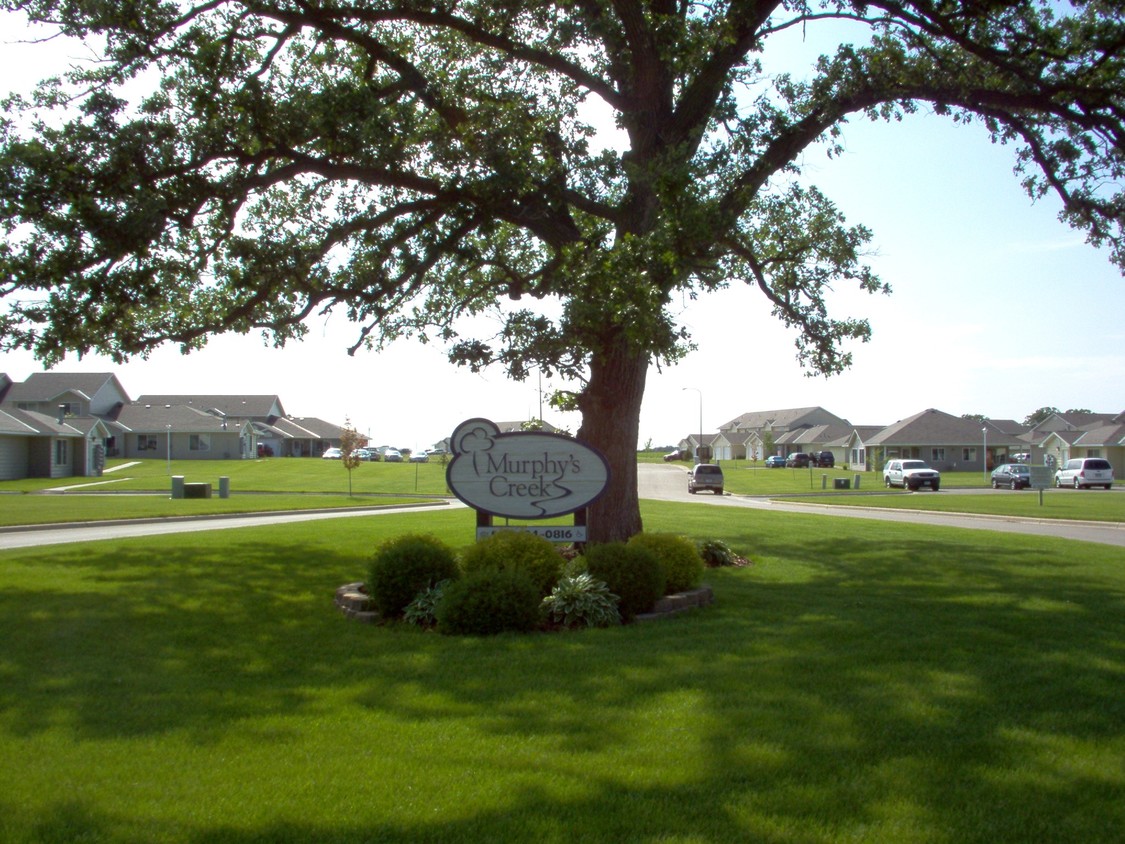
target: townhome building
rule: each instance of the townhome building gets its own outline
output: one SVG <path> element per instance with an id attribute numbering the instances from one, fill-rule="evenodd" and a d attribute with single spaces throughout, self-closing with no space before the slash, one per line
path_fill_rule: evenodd
<path id="1" fill-rule="evenodd" d="M 130 399 L 113 373 L 102 373 L 68 376 L 62 373 L 36 373 L 23 382 L 15 382 L 6 374 L 0 374 L 0 480 L 13 480 L 28 477 L 59 478 L 74 476 L 99 476 L 115 435 L 105 420 Z"/>
<path id="2" fill-rule="evenodd" d="M 1042 461 L 1050 465 L 1061 466 L 1071 459 L 1087 457 L 1100 457 L 1108 460 L 1113 467 L 1115 478 L 1125 478 L 1125 411 L 1117 414 L 1071 413 L 1053 414 L 1030 430 L 1024 438 L 1035 455 L 1041 455 Z"/>
<path id="3" fill-rule="evenodd" d="M 291 456 L 320 456 L 328 448 L 339 445 L 344 428 L 318 418 L 287 416 L 278 395 L 148 394 L 132 400 L 113 373 L 33 373 L 21 383 L 0 372 L 0 480 L 40 477 L 96 476 L 102 472 L 107 458 L 145 459 L 246 459 L 266 455 Z"/>

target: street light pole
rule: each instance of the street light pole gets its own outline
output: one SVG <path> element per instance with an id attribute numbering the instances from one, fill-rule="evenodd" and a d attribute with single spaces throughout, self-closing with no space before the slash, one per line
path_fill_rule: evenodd
<path id="1" fill-rule="evenodd" d="M 171 475 L 171 462 L 172 458 L 171 443 L 171 438 L 172 428 L 171 424 L 166 424 L 167 438 L 166 448 L 167 452 L 167 458 L 168 474 Z"/>
<path id="2" fill-rule="evenodd" d="M 702 392 L 700 388 L 689 387 L 685 387 L 681 390 L 695 390 L 699 395 L 699 429 L 700 433 L 699 438 L 696 457 L 698 462 L 702 462 L 701 458 L 703 446 L 703 407 Z"/>
<path id="3" fill-rule="evenodd" d="M 987 482 L 989 478 L 987 463 L 987 427 L 982 427 L 983 444 L 982 463 L 984 480 Z"/>

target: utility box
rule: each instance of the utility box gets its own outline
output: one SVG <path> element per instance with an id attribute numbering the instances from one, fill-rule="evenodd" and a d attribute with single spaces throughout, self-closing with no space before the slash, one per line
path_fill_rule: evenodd
<path id="1" fill-rule="evenodd" d="M 208 499 L 212 497 L 212 485 L 209 483 L 195 483 L 184 483 L 184 498 L 193 499 L 200 499 L 204 498 Z"/>
<path id="2" fill-rule="evenodd" d="M 173 499 L 181 499 L 185 497 L 185 489 L 184 476 L 172 476 L 171 497 Z"/>
<path id="3" fill-rule="evenodd" d="M 230 496 L 230 478 L 227 476 L 221 476 L 219 479 L 219 495 L 220 499 L 228 499 Z"/>
<path id="4" fill-rule="evenodd" d="M 851 485 L 850 479 L 846 478 L 840 478 L 838 477 L 833 479 L 834 483 L 834 489 L 849 489 Z"/>
<path id="5" fill-rule="evenodd" d="M 860 488 L 861 475 L 857 473 L 854 477 L 854 482 L 853 486 L 856 490 Z"/>

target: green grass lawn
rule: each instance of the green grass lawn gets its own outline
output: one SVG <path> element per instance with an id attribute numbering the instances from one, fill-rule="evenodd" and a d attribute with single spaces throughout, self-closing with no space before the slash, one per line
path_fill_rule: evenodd
<path id="1" fill-rule="evenodd" d="M 0 527 L 125 519 L 202 517 L 241 513 L 388 506 L 418 502 L 429 498 L 386 495 L 353 496 L 321 494 L 288 495 L 272 494 L 244 494 L 225 499 L 172 499 L 166 495 L 40 495 L 0 496 Z"/>
<path id="2" fill-rule="evenodd" d="M 834 495 L 806 497 L 799 499 L 808 503 L 964 513 L 1032 518 L 1119 522 L 1125 522 L 1125 495 L 1097 490 L 1080 491 L 1051 489 L 1044 491 L 1042 505 L 1037 490 L 1012 491 L 1000 490 L 986 494 L 959 495 L 954 491 L 945 490 L 935 495 L 926 490 L 911 494 L 899 490 L 889 491 L 885 494 L 852 496 Z"/>
<path id="3" fill-rule="evenodd" d="M 210 482 L 217 488 L 220 477 L 229 476 L 232 492 L 315 492 L 347 495 L 349 491 L 348 473 L 340 461 L 315 458 L 266 458 L 251 460 L 200 460 L 172 461 L 170 470 L 167 462 L 158 460 L 132 461 L 110 461 L 103 476 L 99 478 L 30 479 L 0 482 L 0 492 L 30 492 L 62 487 L 80 487 L 93 491 L 170 491 L 172 475 L 184 476 L 186 482 Z M 352 494 L 448 494 L 445 482 L 445 465 L 436 460 L 428 463 L 398 463 L 364 462 L 351 472 Z"/>
<path id="4" fill-rule="evenodd" d="M 445 465 L 438 461 L 422 464 L 363 463 L 352 474 L 352 496 L 348 496 L 348 477 L 340 462 L 306 458 L 277 458 L 247 461 L 173 461 L 171 473 L 166 462 L 154 460 L 119 468 L 125 461 L 115 461 L 103 478 L 33 479 L 0 483 L 0 526 L 112 518 L 139 518 L 346 506 L 367 506 L 409 500 L 415 496 L 450 496 L 445 480 Z M 746 461 L 724 461 L 725 488 L 734 494 L 779 496 L 823 493 L 825 475 L 829 492 L 817 500 L 826 503 L 939 510 L 1048 518 L 1125 521 L 1125 496 L 1103 496 L 1099 491 L 1047 490 L 1043 508 L 1034 492 L 997 491 L 986 496 L 956 497 L 955 489 L 986 486 L 980 473 L 947 473 L 941 495 L 910 495 L 897 491 L 871 498 L 866 493 L 883 491 L 874 473 L 862 473 L 859 490 L 832 491 L 832 478 L 841 477 L 854 481 L 855 474 L 843 470 L 767 469 Z M 108 493 L 127 492 L 168 493 L 172 474 L 184 476 L 187 481 L 205 481 L 217 487 L 219 477 L 229 476 L 233 493 L 231 499 L 169 501 L 160 497 L 142 498 Z M 3 493 L 29 493 L 62 487 L 77 487 L 65 496 L 11 495 Z M 316 493 L 295 503 L 293 493 Z M 80 495 L 87 492 L 108 494 L 97 497 Z"/>
<path id="5" fill-rule="evenodd" d="M 32 479 L 0 483 L 0 526 L 126 518 L 153 518 L 283 510 L 386 505 L 433 497 L 451 497 L 445 483 L 445 466 L 440 463 L 363 463 L 352 472 L 350 496 L 347 472 L 339 461 L 294 458 L 241 461 L 173 461 L 170 473 L 166 461 L 141 461 L 131 466 L 115 460 L 101 478 Z M 187 482 L 210 482 L 214 488 L 212 499 L 170 500 L 171 475 L 183 475 Z M 218 499 L 219 477 L 229 477 L 232 495 L 229 499 Z M 31 494 L 61 487 L 70 488 L 66 494 L 39 495 Z M 117 493 L 157 493 L 143 496 Z"/>
<path id="6" fill-rule="evenodd" d="M 470 640 L 345 620 L 330 604 L 336 586 L 361 578 L 374 543 L 407 530 L 433 532 L 458 545 L 471 541 L 473 517 L 467 510 L 387 516 L 0 553 L 0 840 L 7 842 L 603 842 L 1109 842 L 1125 827 L 1125 576 L 1121 548 L 908 525 L 825 522 L 824 517 L 645 502 L 646 528 L 722 538 L 755 562 L 749 568 L 708 572 L 717 604 L 685 616 L 611 630 Z"/>

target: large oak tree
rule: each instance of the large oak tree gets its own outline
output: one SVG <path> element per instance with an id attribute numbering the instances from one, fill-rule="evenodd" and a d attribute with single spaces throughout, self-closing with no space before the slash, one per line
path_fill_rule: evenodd
<path id="1" fill-rule="evenodd" d="M 583 416 L 579 436 L 606 452 L 613 472 L 612 490 L 589 515 L 593 540 L 624 538 L 639 530 L 635 458 L 640 406 L 650 363 L 675 361 L 692 342 L 670 313 L 669 303 L 735 283 L 751 285 L 797 338 L 798 357 L 811 372 L 831 374 L 849 365 L 846 342 L 868 337 L 867 321 L 828 314 L 824 294 L 833 283 L 885 289 L 862 260 L 868 230 L 848 225 L 830 199 L 797 177 L 802 156 L 816 144 L 831 154 L 844 122 L 859 118 L 895 122 L 918 108 L 985 125 L 995 140 L 1013 144 L 1028 193 L 1057 195 L 1065 218 L 1123 263 L 1121 179 L 1125 144 L 1125 17 L 1120 0 L 1068 4 L 1030 0 L 823 2 L 760 0 L 504 0 L 0 0 L 91 44 L 99 59 L 41 87 L 33 98 L 9 100 L 0 145 L 0 196 L 6 239 L 0 252 L 0 342 L 56 363 L 66 351 L 128 357 L 170 340 L 192 349 L 216 332 L 263 330 L 274 343 L 301 336 L 314 312 L 342 309 L 356 325 L 356 349 L 408 335 L 445 342 L 454 361 L 476 368 L 497 364 L 519 379 L 533 366 L 581 385 L 571 397 Z M 848 36 L 801 77 L 764 75 L 758 59 L 784 30 L 832 27 Z M 496 309 L 504 320 L 495 337 L 465 334 L 466 318 Z M 596 131 L 593 114 L 611 113 L 619 131 L 610 141 Z"/>

